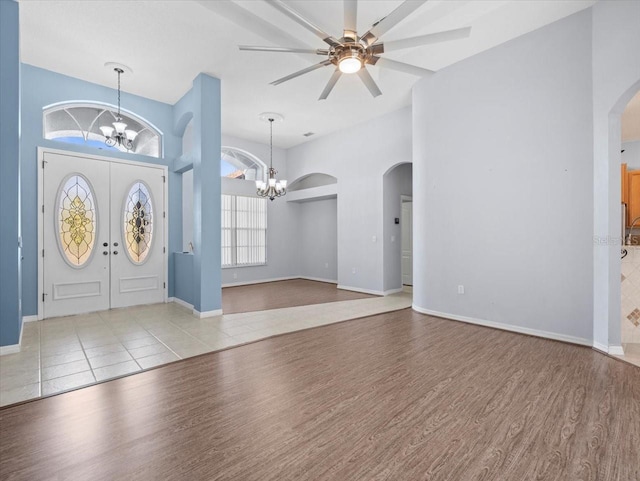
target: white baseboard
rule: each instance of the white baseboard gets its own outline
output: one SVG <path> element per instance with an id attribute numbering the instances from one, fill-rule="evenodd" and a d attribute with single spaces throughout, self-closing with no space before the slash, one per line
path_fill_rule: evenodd
<path id="1" fill-rule="evenodd" d="M 0 346 L 0 356 L 5 355 L 17 353 L 19 353 L 21 349 L 20 348 L 20 344 L 13 344 L 15 345 Z"/>
<path id="2" fill-rule="evenodd" d="M 23 322 L 31 322 L 38 321 L 38 316 L 36 315 L 30 315 L 28 316 L 23 316 Z"/>
<path id="3" fill-rule="evenodd" d="M 624 355 L 624 351 L 621 345 L 611 345 L 613 346 L 609 346 L 608 353 L 612 355 Z"/>
<path id="4" fill-rule="evenodd" d="M 5 355 L 11 354 L 18 353 L 21 351 L 21 345 L 22 341 L 23 329 L 24 322 L 22 323 L 21 324 L 20 331 L 19 340 L 18 344 L 4 346 L 0 346 L 0 356 Z"/>
<path id="5" fill-rule="evenodd" d="M 384 296 L 385 295 L 384 291 L 380 291 L 360 288 L 356 287 L 342 285 L 338 284 L 336 288 L 340 289 L 369 294 L 380 296 Z"/>
<path id="6" fill-rule="evenodd" d="M 193 309 L 193 305 L 181 299 L 176 297 L 169 298 L 168 302 L 173 302 L 182 306 L 188 309 Z"/>
<path id="7" fill-rule="evenodd" d="M 400 288 L 392 289 L 384 291 L 383 295 L 386 296 L 397 293 L 402 292 L 403 292 L 403 288 L 402 287 Z"/>
<path id="8" fill-rule="evenodd" d="M 337 280 L 335 280 L 320 278 L 304 276 L 300 276 L 299 279 L 302 279 L 307 280 L 320 282 L 333 284 L 337 284 Z"/>
<path id="9" fill-rule="evenodd" d="M 220 316 L 224 313 L 223 312 L 222 309 L 208 311 L 200 312 L 195 309 L 193 309 L 193 314 L 200 319 L 205 318 Z"/>
<path id="10" fill-rule="evenodd" d="M 527 335 L 560 341 L 591 347 L 595 347 L 595 343 L 590 340 L 573 336 L 535 329 L 501 323 L 493 321 L 484 320 L 426 309 L 420 307 L 412 303 L 412 309 L 421 313 L 438 317 L 494 328 Z M 606 347 L 603 352 L 607 352 Z"/>
<path id="11" fill-rule="evenodd" d="M 298 276 L 291 276 L 287 277 L 273 278 L 267 279 L 263 279 L 248 281 L 239 282 L 227 283 L 222 284 L 221 288 L 249 285 L 280 281 L 297 279 L 301 278 Z"/>
<path id="12" fill-rule="evenodd" d="M 603 344 L 599 342 L 594 340 L 592 344 L 592 347 L 595 349 L 604 353 L 608 353 L 608 346 Z"/>

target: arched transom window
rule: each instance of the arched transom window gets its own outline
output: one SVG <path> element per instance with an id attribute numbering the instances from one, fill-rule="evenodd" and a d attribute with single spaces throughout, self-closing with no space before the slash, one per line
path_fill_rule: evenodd
<path id="1" fill-rule="evenodd" d="M 127 152 L 126 148 L 118 144 L 112 147 L 105 145 L 105 138 L 100 129 L 104 125 L 110 126 L 116 118 L 116 111 L 114 107 L 101 104 L 85 103 L 66 103 L 45 108 L 43 115 L 44 138 L 74 144 L 81 144 L 105 150 L 117 150 Z M 162 157 L 162 133 L 139 117 L 129 112 L 121 112 L 122 121 L 127 124 L 127 128 L 138 132 L 130 151 L 134 153 L 158 158 Z"/>
<path id="2" fill-rule="evenodd" d="M 258 179 L 263 179 L 266 168 L 265 164 L 259 159 L 253 155 L 245 151 L 231 147 L 222 147 L 221 152 L 221 177 L 249 180 L 254 181 Z"/>

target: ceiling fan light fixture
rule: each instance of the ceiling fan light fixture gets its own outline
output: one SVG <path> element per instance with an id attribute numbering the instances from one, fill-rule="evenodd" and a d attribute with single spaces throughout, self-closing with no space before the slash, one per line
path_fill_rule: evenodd
<path id="1" fill-rule="evenodd" d="M 363 63 L 360 55 L 358 51 L 349 50 L 342 55 L 338 61 L 338 67 L 341 72 L 347 74 L 356 73 L 363 67 Z"/>

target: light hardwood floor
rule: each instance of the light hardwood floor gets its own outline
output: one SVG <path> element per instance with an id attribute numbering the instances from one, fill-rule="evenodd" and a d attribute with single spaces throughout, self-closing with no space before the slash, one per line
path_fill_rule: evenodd
<path id="1" fill-rule="evenodd" d="M 597 353 L 592 349 L 425 316 L 406 310 L 297 332 L 177 362 L 147 372 L 60 395 L 0 410 L 0 471 L 3 479 L 22 480 L 61 479 L 84 480 L 138 479 L 143 480 L 374 480 L 637 481 L 640 477 L 640 369 Z"/>
<path id="2" fill-rule="evenodd" d="M 281 281 L 222 288 L 222 297 L 223 313 L 228 314 L 257 311 L 333 302 L 372 298 L 377 297 L 371 295 L 337 288 L 336 284 L 299 279 Z"/>

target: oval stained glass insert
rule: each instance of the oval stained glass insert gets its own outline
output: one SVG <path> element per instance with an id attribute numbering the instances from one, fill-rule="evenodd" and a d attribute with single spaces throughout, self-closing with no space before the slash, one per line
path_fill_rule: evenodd
<path id="1" fill-rule="evenodd" d="M 58 202 L 58 217 L 57 222 L 59 234 L 58 239 L 61 249 L 67 260 L 72 266 L 81 267 L 88 261 L 94 248 L 96 231 L 97 213 L 93 192 L 87 180 L 82 175 L 74 174 L 64 181 L 60 190 Z"/>
<path id="2" fill-rule="evenodd" d="M 153 234 L 153 207 L 151 197 L 147 186 L 141 181 L 136 181 L 130 189 L 125 200 L 124 213 L 124 235 L 126 251 L 131 261 L 138 264 L 144 262 L 149 253 L 151 246 Z"/>

